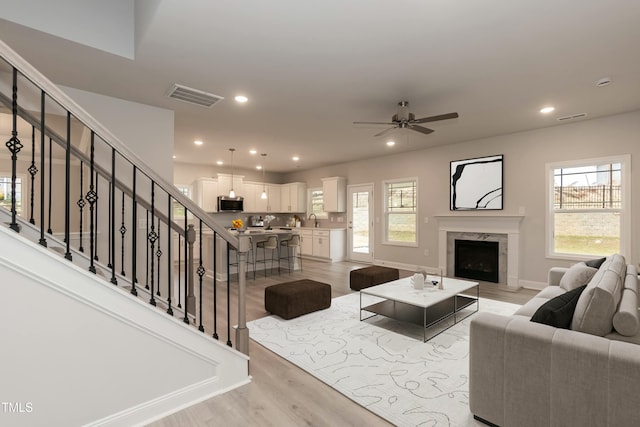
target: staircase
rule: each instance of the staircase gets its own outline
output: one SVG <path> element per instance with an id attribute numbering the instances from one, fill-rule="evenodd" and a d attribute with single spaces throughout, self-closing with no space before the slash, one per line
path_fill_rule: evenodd
<path id="1" fill-rule="evenodd" d="M 9 135 L 5 154 L 0 159 L 0 180 L 0 294 L 4 307 L 0 312 L 0 328 L 3 347 L 0 369 L 4 402 L 0 425 L 141 425 L 248 382 L 248 332 L 245 319 L 244 300 L 248 238 L 233 235 L 149 167 L 108 130 L 0 40 L 0 127 L 0 134 Z M 219 283 L 216 267 L 219 252 L 228 254 L 231 249 L 239 251 L 238 282 Z M 237 320 L 230 319 L 232 301 L 237 307 Z M 207 276 L 206 264 L 213 266 L 213 277 Z M 202 246 L 206 237 L 213 248 Z"/>

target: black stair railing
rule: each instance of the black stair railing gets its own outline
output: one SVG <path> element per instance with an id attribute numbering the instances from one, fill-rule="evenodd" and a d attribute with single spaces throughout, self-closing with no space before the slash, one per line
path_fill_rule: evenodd
<path id="1" fill-rule="evenodd" d="M 12 87 L 10 96 L 0 91 L 0 104 L 11 110 L 11 137 L 5 144 L 11 156 L 11 229 L 20 232 L 20 228 L 31 227 L 40 244 L 62 253 L 67 260 L 76 263 L 86 263 L 87 270 L 118 286 L 128 288 L 132 295 L 147 299 L 150 304 L 160 307 L 171 317 L 179 311 L 178 317 L 204 333 L 211 324 L 211 336 L 218 340 L 218 327 L 223 323 L 227 330 L 227 345 L 232 346 L 230 310 L 231 298 L 231 283 L 228 275 L 225 298 L 218 298 L 218 278 L 217 263 L 229 260 L 218 250 L 217 239 L 225 240 L 227 252 L 232 247 L 239 255 L 237 291 L 238 315 L 235 342 L 238 350 L 248 354 L 248 335 L 244 315 L 244 292 L 246 276 L 246 253 L 249 249 L 248 238 L 235 236 L 146 165 L 121 142 L 59 89 L 0 41 L 0 71 L 10 69 L 11 73 L 0 73 L 0 79 L 10 78 L 1 87 Z M 19 168 L 22 175 L 31 174 L 29 203 L 18 200 L 24 193 L 16 188 L 17 182 L 28 183 L 17 179 Z M 17 130 L 31 126 L 31 154 L 22 160 L 23 147 Z M 147 275 L 145 287 L 136 286 L 139 262 L 145 258 Z M 83 240 L 87 222 L 89 239 L 89 254 L 84 253 Z M 120 227 L 116 229 L 116 205 L 120 202 Z M 108 265 L 101 264 L 99 255 L 107 251 Z M 218 310 L 218 304 L 226 299 L 226 310 Z M 137 233 L 140 224 L 147 227 L 146 233 Z M 36 136 L 40 138 L 39 154 L 36 149 Z M 116 244 L 116 231 L 120 234 L 120 245 Z M 107 215 L 99 214 L 101 209 L 107 209 Z M 124 207 L 131 205 L 130 216 Z M 177 288 L 177 303 L 172 299 Z M 72 194 L 79 194 L 79 198 L 72 200 Z M 213 239 L 205 246 L 204 239 Z M 48 153 L 45 142 L 49 138 Z M 45 239 L 45 225 L 49 238 Z M 197 285 L 193 274 L 198 274 Z"/>

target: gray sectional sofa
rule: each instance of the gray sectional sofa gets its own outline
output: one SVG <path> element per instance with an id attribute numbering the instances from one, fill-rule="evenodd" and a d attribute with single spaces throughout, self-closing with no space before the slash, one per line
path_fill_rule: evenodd
<path id="1" fill-rule="evenodd" d="M 627 263 L 621 255 L 616 254 L 606 258 L 597 269 L 580 262 L 570 268 L 554 268 L 549 271 L 549 285 L 512 316 L 502 316 L 489 313 L 479 313 L 472 319 L 470 329 L 470 409 L 476 418 L 488 424 L 506 427 L 575 426 L 619 427 L 640 425 L 640 324 L 638 316 L 638 275 L 635 266 Z M 531 322 L 532 317 L 547 323 Z"/>

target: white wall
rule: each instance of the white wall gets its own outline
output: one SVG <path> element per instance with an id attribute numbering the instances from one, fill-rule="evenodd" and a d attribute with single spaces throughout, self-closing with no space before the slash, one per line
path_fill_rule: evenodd
<path id="1" fill-rule="evenodd" d="M 415 265 L 438 266 L 436 215 L 449 214 L 449 161 L 504 153 L 504 208 L 501 214 L 517 215 L 522 206 L 526 214 L 522 222 L 520 276 L 523 281 L 546 282 L 547 270 L 552 266 L 568 266 L 571 262 L 548 259 L 545 254 L 545 164 L 551 162 L 599 157 L 630 153 L 632 157 L 632 190 L 635 195 L 640 185 L 640 111 L 513 134 L 482 139 L 417 151 L 288 174 L 283 178 L 287 181 L 306 181 L 309 188 L 321 186 L 321 177 L 346 176 L 349 184 L 375 183 L 376 239 L 374 250 L 376 259 Z M 419 234 L 419 248 L 398 247 L 381 244 L 382 228 L 382 180 L 418 176 L 419 196 L 418 220 Z M 632 199 L 632 248 L 628 262 L 637 263 L 640 256 L 640 225 L 638 219 L 640 196 Z M 425 249 L 429 251 L 429 257 L 423 255 Z"/>
<path id="2" fill-rule="evenodd" d="M 93 1 L 79 0 L 58 0 L 54 2 L 49 0 L 0 0 L 0 7 L 4 19 L 26 26 L 63 38 L 111 53 L 133 59 L 135 54 L 134 25 L 134 1 L 128 0 Z"/>

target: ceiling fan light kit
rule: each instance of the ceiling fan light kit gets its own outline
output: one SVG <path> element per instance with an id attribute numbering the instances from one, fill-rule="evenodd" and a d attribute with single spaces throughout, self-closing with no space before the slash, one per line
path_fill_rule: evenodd
<path id="1" fill-rule="evenodd" d="M 450 113 L 422 118 L 416 119 L 414 114 L 409 111 L 409 101 L 400 101 L 398 104 L 399 107 L 397 113 L 392 116 L 391 122 L 352 122 L 355 124 L 373 124 L 390 125 L 392 127 L 376 134 L 374 137 L 378 137 L 383 136 L 397 129 L 408 129 L 427 135 L 433 133 L 434 130 L 419 125 L 419 124 L 458 118 L 459 116 L 457 112 Z"/>

